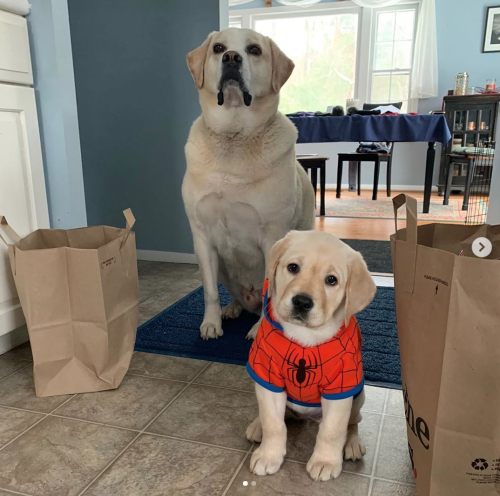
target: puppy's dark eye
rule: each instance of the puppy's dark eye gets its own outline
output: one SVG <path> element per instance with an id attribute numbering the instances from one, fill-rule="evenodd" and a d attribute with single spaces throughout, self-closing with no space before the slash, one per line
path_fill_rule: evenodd
<path id="1" fill-rule="evenodd" d="M 261 48 L 257 45 L 249 45 L 247 48 L 247 52 L 252 55 L 256 55 L 257 56 L 262 54 L 262 52 Z"/>
<path id="2" fill-rule="evenodd" d="M 327 276 L 326 281 L 325 279 L 326 284 L 333 286 L 336 286 L 338 283 L 338 281 L 336 277 L 332 275 L 328 275 L 330 276 Z"/>
<path id="3" fill-rule="evenodd" d="M 225 51 L 225 49 L 224 45 L 220 44 L 215 44 L 213 47 L 213 52 L 216 53 L 221 53 Z"/>
<path id="4" fill-rule="evenodd" d="M 287 268 L 289 272 L 293 274 L 297 274 L 298 273 L 300 269 L 298 265 L 293 263 L 291 264 L 289 264 Z"/>

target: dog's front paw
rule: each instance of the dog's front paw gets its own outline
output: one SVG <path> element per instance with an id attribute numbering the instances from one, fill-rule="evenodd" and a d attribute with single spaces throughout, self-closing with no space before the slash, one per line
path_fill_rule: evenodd
<path id="1" fill-rule="evenodd" d="M 246 339 L 250 340 L 254 340 L 256 338 L 260 325 L 260 319 L 251 329 L 246 336 Z"/>
<path id="2" fill-rule="evenodd" d="M 222 318 L 225 319 L 235 319 L 239 317 L 243 309 L 242 305 L 238 302 L 234 301 L 222 308 Z"/>
<path id="3" fill-rule="evenodd" d="M 259 417 L 257 417 L 247 428 L 246 433 L 246 437 L 249 441 L 254 442 L 258 442 L 259 444 L 262 440 L 263 431 L 262 430 L 262 425 Z"/>
<path id="4" fill-rule="evenodd" d="M 331 479 L 335 479 L 342 473 L 342 460 L 328 459 L 325 457 L 316 455 L 314 452 L 307 464 L 306 468 L 312 479 L 316 481 L 327 481 Z"/>
<path id="5" fill-rule="evenodd" d="M 350 460 L 355 461 L 361 459 L 366 453 L 366 448 L 360 437 L 356 434 L 348 438 L 344 450 L 344 460 Z"/>
<path id="6" fill-rule="evenodd" d="M 217 324 L 206 321 L 208 322 L 203 322 L 200 328 L 200 335 L 202 339 L 206 340 L 214 338 L 218 338 L 218 337 L 223 335 L 222 327 L 220 323 Z"/>
<path id="7" fill-rule="evenodd" d="M 264 450 L 261 445 L 253 454 L 250 463 L 250 468 L 251 472 L 257 475 L 268 475 L 274 474 L 278 471 L 282 464 L 285 457 L 281 455 L 268 450 Z"/>

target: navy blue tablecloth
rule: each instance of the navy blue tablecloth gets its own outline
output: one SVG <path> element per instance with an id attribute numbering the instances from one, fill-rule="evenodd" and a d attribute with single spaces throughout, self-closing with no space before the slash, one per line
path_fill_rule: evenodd
<path id="1" fill-rule="evenodd" d="M 445 145 L 452 138 L 445 118 L 443 114 L 412 115 L 402 114 L 398 116 L 364 116 L 358 115 L 339 117 L 318 117 L 314 116 L 296 117 L 289 117 L 298 129 L 299 135 L 297 143 L 342 142 L 380 141 L 399 142 L 439 142 Z"/>

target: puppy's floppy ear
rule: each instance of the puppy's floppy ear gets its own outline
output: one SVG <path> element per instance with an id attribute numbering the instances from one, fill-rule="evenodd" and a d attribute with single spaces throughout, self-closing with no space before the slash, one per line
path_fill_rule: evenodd
<path id="1" fill-rule="evenodd" d="M 271 45 L 272 63 L 272 87 L 274 92 L 278 93 L 283 85 L 284 85 L 291 75 L 295 66 L 294 62 L 284 54 L 273 40 L 269 39 L 270 47 Z"/>
<path id="2" fill-rule="evenodd" d="M 274 244 L 270 252 L 269 257 L 269 261 L 267 271 L 267 277 L 269 281 L 269 295 L 275 294 L 276 275 L 277 269 L 279 265 L 280 260 L 286 251 L 289 247 L 291 243 L 291 232 L 288 235 Z"/>
<path id="3" fill-rule="evenodd" d="M 195 82 L 196 87 L 200 89 L 204 86 L 204 67 L 208 51 L 211 44 L 211 40 L 215 32 L 212 32 L 201 46 L 188 53 L 186 58 L 189 69 Z"/>
<path id="4" fill-rule="evenodd" d="M 367 268 L 365 261 L 359 253 L 354 252 L 351 256 L 348 272 L 348 278 L 346 291 L 345 314 L 345 325 L 348 325 L 352 316 L 366 308 L 370 304 L 374 297 L 376 292 L 376 286 Z"/>

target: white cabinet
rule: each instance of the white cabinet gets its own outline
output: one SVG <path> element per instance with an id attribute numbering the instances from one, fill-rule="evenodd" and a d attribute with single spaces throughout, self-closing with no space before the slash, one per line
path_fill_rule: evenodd
<path id="1" fill-rule="evenodd" d="M 6 12 L 0 10 L 0 81 L 17 84 L 29 85 L 33 85 L 33 77 L 29 45 L 28 31 L 26 19 L 20 16 Z"/>
<path id="2" fill-rule="evenodd" d="M 0 11 L 0 214 L 4 215 L 19 235 L 24 236 L 36 229 L 49 227 L 48 209 L 34 89 L 29 86 L 16 85 L 11 83 L 32 84 L 32 74 L 25 18 Z M 8 342 L 7 335 L 24 324 L 24 320 L 15 289 L 7 256 L 7 248 L 0 239 L 0 354 L 4 351 Z"/>

